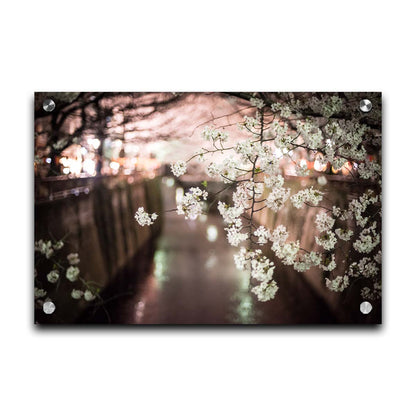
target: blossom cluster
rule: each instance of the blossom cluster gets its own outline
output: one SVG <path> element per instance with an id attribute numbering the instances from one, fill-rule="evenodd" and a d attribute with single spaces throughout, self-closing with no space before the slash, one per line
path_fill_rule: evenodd
<path id="1" fill-rule="evenodd" d="M 291 107 L 287 104 L 282 104 L 284 103 L 276 102 L 278 103 L 273 103 L 271 106 L 271 110 L 274 112 L 280 112 L 281 117 L 283 118 L 287 118 L 291 117 L 292 113 L 292 111 Z"/>
<path id="2" fill-rule="evenodd" d="M 174 175 L 174 176 L 179 177 L 185 174 L 187 170 L 187 165 L 185 161 L 177 161 L 176 163 L 172 164 L 171 165 L 171 170 Z"/>
<path id="3" fill-rule="evenodd" d="M 373 286 L 371 290 L 368 286 L 362 288 L 361 293 L 362 298 L 368 300 L 376 300 L 381 298 L 381 292 L 382 288 L 380 279 L 378 280 L 373 283 Z"/>
<path id="4" fill-rule="evenodd" d="M 317 228 L 319 232 L 325 232 L 331 230 L 334 225 L 335 221 L 335 219 L 334 219 L 326 213 L 322 212 L 316 215 L 315 221 Z"/>
<path id="5" fill-rule="evenodd" d="M 202 136 L 205 139 L 209 141 L 214 143 L 218 141 L 223 142 L 227 141 L 229 137 L 229 136 L 228 132 L 222 131 L 220 131 L 212 127 L 207 126 L 203 131 Z"/>
<path id="6" fill-rule="evenodd" d="M 331 96 L 325 96 L 320 100 L 315 96 L 311 101 L 311 107 L 317 111 L 322 113 L 324 117 L 329 118 L 333 115 L 338 113 L 342 110 L 344 105 L 343 100 L 339 97 L 335 95 Z"/>
<path id="7" fill-rule="evenodd" d="M 150 214 L 145 212 L 143 207 L 139 207 L 135 214 L 135 218 L 139 225 L 144 226 L 152 225 L 155 221 L 157 219 L 158 215 L 155 213 Z"/>
<path id="8" fill-rule="evenodd" d="M 324 258 L 319 265 L 320 268 L 325 271 L 333 271 L 337 266 L 335 259 L 335 254 L 333 253 L 330 254 L 330 256 L 327 252 L 324 257 Z"/>
<path id="9" fill-rule="evenodd" d="M 281 259 L 282 263 L 286 265 L 294 265 L 299 251 L 300 249 L 300 241 L 299 240 L 295 241 L 289 242 L 279 246 L 273 245 L 272 250 L 274 246 L 276 248 L 275 253 L 277 257 Z"/>
<path id="10" fill-rule="evenodd" d="M 257 296 L 258 300 L 264 302 L 274 298 L 278 288 L 277 284 L 273 279 L 273 275 L 275 267 L 274 263 L 265 256 L 263 255 L 261 250 L 250 251 L 243 247 L 241 247 L 239 253 L 233 256 L 234 258 L 237 269 L 242 270 L 249 270 L 251 278 L 260 282 L 258 285 L 253 287 L 252 292 Z"/>
<path id="11" fill-rule="evenodd" d="M 67 259 L 70 265 L 75 265 L 79 264 L 80 260 L 79 258 L 79 254 L 77 253 L 71 253 L 67 255 Z"/>
<path id="12" fill-rule="evenodd" d="M 284 204 L 289 197 L 290 193 L 290 190 L 282 187 L 274 187 L 267 198 L 265 202 L 266 206 L 272 210 L 272 211 L 276 212 L 283 207 Z"/>
<path id="13" fill-rule="evenodd" d="M 348 241 L 350 240 L 352 235 L 353 235 L 353 231 L 348 229 L 337 228 L 335 231 L 336 234 L 341 240 Z"/>
<path id="14" fill-rule="evenodd" d="M 376 227 L 378 222 L 374 222 L 371 226 L 362 230 L 358 238 L 353 244 L 354 249 L 361 253 L 370 253 L 376 247 L 380 244 L 380 236 L 377 232 Z"/>
<path id="15" fill-rule="evenodd" d="M 86 291 L 81 290 L 73 289 L 71 293 L 71 297 L 76 300 L 82 299 L 82 298 L 88 302 L 95 300 L 97 296 L 96 292 L 93 291 L 89 289 L 85 290 Z"/>
<path id="16" fill-rule="evenodd" d="M 227 233 L 227 239 L 230 245 L 236 247 L 240 245 L 240 243 L 248 239 L 248 234 L 246 233 L 241 232 L 241 227 L 233 225 L 233 226 L 226 228 L 225 229 Z"/>
<path id="17" fill-rule="evenodd" d="M 224 222 L 229 225 L 241 226 L 242 222 L 240 218 L 239 219 L 240 215 L 244 212 L 244 206 L 229 206 L 220 200 L 218 203 L 218 209 L 220 214 L 223 218 Z"/>
<path id="18" fill-rule="evenodd" d="M 335 279 L 331 280 L 327 278 L 325 280 L 326 286 L 329 290 L 337 292 L 341 292 L 345 290 L 349 285 L 350 281 L 349 282 L 349 277 L 346 275 L 342 276 L 337 276 Z"/>
<path id="19" fill-rule="evenodd" d="M 56 283 L 60 277 L 59 274 L 58 270 L 55 269 L 55 270 L 50 271 L 47 275 L 47 280 L 51 283 Z"/>
<path id="20" fill-rule="evenodd" d="M 358 168 L 358 172 L 361 178 L 365 179 L 376 178 L 381 175 L 381 167 L 377 162 L 366 159 L 364 162 L 359 164 Z"/>
<path id="21" fill-rule="evenodd" d="M 294 207 L 298 209 L 302 207 L 304 203 L 309 203 L 313 205 L 317 205 L 323 198 L 323 192 L 315 189 L 313 189 L 313 185 L 312 187 L 304 189 L 291 196 L 290 199 Z"/>
<path id="22" fill-rule="evenodd" d="M 198 187 L 192 187 L 184 196 L 180 202 L 177 207 L 177 215 L 184 215 L 186 219 L 195 219 L 202 214 L 203 206 L 203 201 L 207 199 L 208 193 L 204 190 L 202 190 Z"/>
<path id="23" fill-rule="evenodd" d="M 258 237 L 258 241 L 256 242 L 260 245 L 263 245 L 267 243 L 271 238 L 271 236 L 270 232 L 266 227 L 262 226 L 260 226 L 255 230 L 253 234 L 257 237 Z"/>
<path id="24" fill-rule="evenodd" d="M 240 156 L 242 161 L 245 163 L 249 163 L 250 159 L 254 159 L 254 158 L 259 156 L 259 154 L 262 150 L 262 147 L 260 142 L 251 140 L 252 139 L 247 139 L 245 140 L 237 143 L 235 147 L 235 152 Z"/>
<path id="25" fill-rule="evenodd" d="M 335 233 L 329 230 L 318 236 L 315 236 L 315 239 L 316 243 L 324 248 L 324 250 L 332 250 L 335 246 L 338 240 L 337 239 Z"/>
<path id="26" fill-rule="evenodd" d="M 240 173 L 240 166 L 237 160 L 233 158 L 225 158 L 222 164 L 218 164 L 213 162 L 207 166 L 206 172 L 209 176 L 213 178 L 218 177 L 226 183 L 231 183 L 235 181 Z"/>
<path id="27" fill-rule="evenodd" d="M 41 239 L 35 242 L 35 252 L 39 252 L 45 256 L 48 259 L 52 257 L 56 251 L 60 250 L 63 246 L 63 242 L 59 240 L 54 243 L 51 240 L 45 241 Z"/>
<path id="28" fill-rule="evenodd" d="M 277 149 L 282 150 L 287 150 L 293 142 L 295 138 L 289 132 L 289 128 L 287 123 L 286 122 L 282 124 L 279 122 L 274 122 L 272 125 L 272 130 L 275 138 L 274 140 L 274 144 Z"/>
<path id="29" fill-rule="evenodd" d="M 264 281 L 262 282 L 258 285 L 252 288 L 252 292 L 256 295 L 259 301 L 264 302 L 268 301 L 274 298 L 279 288 L 274 280 L 269 280 L 271 281 Z"/>
<path id="30" fill-rule="evenodd" d="M 75 266 L 70 266 L 66 271 L 66 277 L 69 281 L 74 282 L 77 280 L 80 272 L 79 268 Z"/>
<path id="31" fill-rule="evenodd" d="M 273 251 L 277 251 L 286 241 L 289 235 L 285 226 L 281 224 L 276 227 L 271 235 L 270 239 L 273 243 L 272 248 Z"/>
<path id="32" fill-rule="evenodd" d="M 253 118 L 255 117 L 244 116 L 243 122 L 238 124 L 238 128 L 241 130 L 245 129 L 254 134 L 258 134 L 254 131 L 260 127 L 260 121 L 258 117 Z"/>
<path id="33" fill-rule="evenodd" d="M 262 109 L 265 105 L 264 101 L 261 99 L 254 97 L 253 96 L 250 100 L 251 104 L 259 109 Z"/>
<path id="34" fill-rule="evenodd" d="M 316 150 L 321 148 L 324 142 L 324 138 L 321 130 L 309 120 L 305 120 L 307 121 L 303 122 L 298 121 L 297 125 L 297 129 L 304 143 L 311 149 Z"/>

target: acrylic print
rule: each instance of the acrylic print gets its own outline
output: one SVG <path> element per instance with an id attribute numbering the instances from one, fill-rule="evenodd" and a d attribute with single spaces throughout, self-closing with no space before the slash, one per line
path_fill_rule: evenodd
<path id="1" fill-rule="evenodd" d="M 51 92 L 35 94 L 35 125 L 34 167 L 35 175 L 34 316 L 36 324 L 41 324 L 231 325 L 380 324 L 381 320 L 382 271 L 381 232 L 381 93 L 336 92 L 306 93 L 240 92 L 157 93 L 95 92 Z"/>

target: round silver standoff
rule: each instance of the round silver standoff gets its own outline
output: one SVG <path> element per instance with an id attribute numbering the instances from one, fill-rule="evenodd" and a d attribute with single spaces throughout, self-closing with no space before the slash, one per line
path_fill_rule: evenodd
<path id="1" fill-rule="evenodd" d="M 372 109 L 372 105 L 371 101 L 367 99 L 364 99 L 360 101 L 360 106 L 359 104 L 360 109 L 363 113 L 367 113 L 371 111 Z"/>
<path id="2" fill-rule="evenodd" d="M 56 308 L 54 303 L 50 301 L 46 301 L 48 302 L 44 302 L 43 306 L 43 310 L 45 314 L 52 314 L 54 312 Z"/>
<path id="3" fill-rule="evenodd" d="M 372 306 L 370 302 L 365 301 L 360 304 L 360 309 L 361 313 L 365 314 L 369 314 L 371 312 L 372 308 Z"/>
<path id="4" fill-rule="evenodd" d="M 44 111 L 48 112 L 52 112 L 55 108 L 56 107 L 55 102 L 51 99 L 45 99 L 43 102 L 43 107 Z"/>

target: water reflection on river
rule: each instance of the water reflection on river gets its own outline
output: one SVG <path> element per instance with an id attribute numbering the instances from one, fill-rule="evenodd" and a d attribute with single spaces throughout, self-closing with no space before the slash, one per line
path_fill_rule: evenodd
<path id="1" fill-rule="evenodd" d="M 265 303 L 258 302 L 249 290 L 249 273 L 236 270 L 233 258 L 238 249 L 229 245 L 223 227 L 222 218 L 214 213 L 202 217 L 194 221 L 185 221 L 183 217 L 172 212 L 166 214 L 162 233 L 156 242 L 156 250 L 153 257 L 153 264 L 147 277 L 137 276 L 137 281 L 131 286 L 133 293 L 120 299 L 116 308 L 109 307 L 112 323 L 147 324 L 283 324 L 332 322 L 333 318 L 323 301 L 313 293 L 307 285 L 299 280 L 299 276 L 279 276 L 278 280 L 281 288 L 275 300 Z M 163 190 L 165 208 L 170 209 L 182 192 L 164 181 Z"/>
<path id="2" fill-rule="evenodd" d="M 134 301 L 134 322 L 146 324 L 169 323 L 194 324 L 255 323 L 255 310 L 253 306 L 253 300 L 248 291 L 249 276 L 246 272 L 236 271 L 232 257 L 236 250 L 227 244 L 220 217 L 212 214 L 200 220 L 187 221 L 173 213 L 166 218 L 162 235 L 158 240 L 151 273 L 140 286 Z"/>

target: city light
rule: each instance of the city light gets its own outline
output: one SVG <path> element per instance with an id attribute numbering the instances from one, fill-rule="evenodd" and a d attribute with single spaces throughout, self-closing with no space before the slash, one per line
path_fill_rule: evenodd
<path id="1" fill-rule="evenodd" d="M 326 170 L 327 165 L 322 163 L 321 162 L 319 159 L 316 159 L 314 163 L 314 169 L 319 172 L 322 172 Z"/>
<path id="2" fill-rule="evenodd" d="M 89 175 L 94 176 L 96 173 L 96 164 L 94 160 L 90 159 L 86 159 L 83 163 L 83 168 L 84 172 L 88 173 Z"/>
<path id="3" fill-rule="evenodd" d="M 99 139 L 94 139 L 93 138 L 92 143 L 93 148 L 97 150 L 100 146 L 101 143 Z"/>
<path id="4" fill-rule="evenodd" d="M 101 143 L 102 142 L 98 139 L 96 138 L 92 139 L 94 138 L 88 138 L 87 143 L 90 145 L 96 150 L 100 147 Z"/>
<path id="5" fill-rule="evenodd" d="M 63 166 L 63 173 L 66 174 L 70 174 L 78 175 L 81 173 L 82 165 L 81 159 L 75 159 L 71 158 L 63 157 L 60 160 L 60 162 Z"/>
<path id="6" fill-rule="evenodd" d="M 111 164 L 109 165 L 111 169 L 117 173 L 120 167 L 120 164 L 117 162 L 113 161 L 109 163 Z"/>

